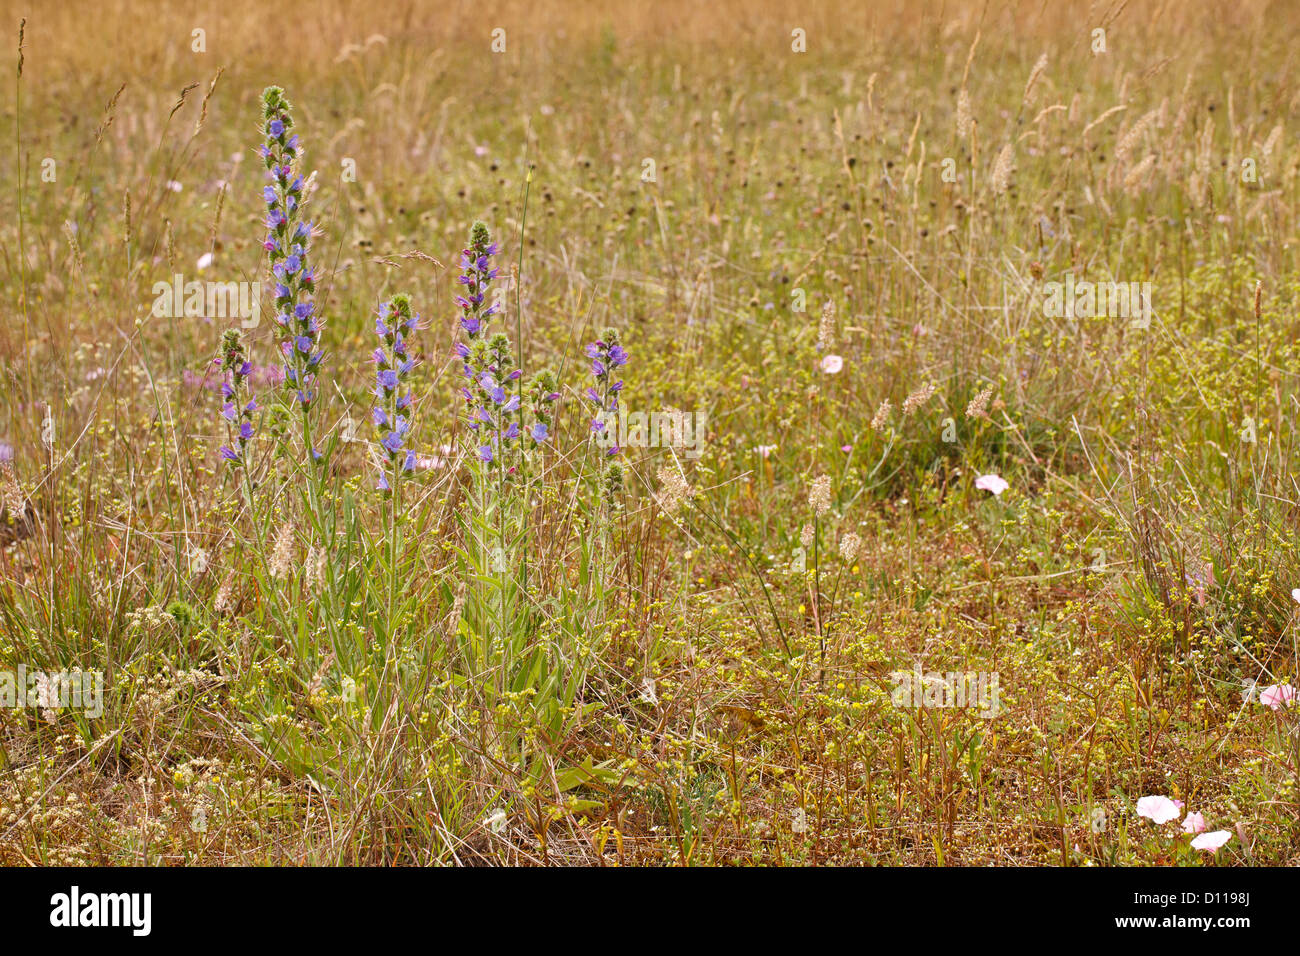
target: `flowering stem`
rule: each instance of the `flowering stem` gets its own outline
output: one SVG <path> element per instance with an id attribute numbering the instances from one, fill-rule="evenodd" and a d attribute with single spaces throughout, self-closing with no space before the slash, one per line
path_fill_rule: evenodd
<path id="1" fill-rule="evenodd" d="M 820 518 L 814 514 L 814 582 L 813 611 L 819 642 L 819 684 L 824 678 L 825 648 L 824 630 L 822 625 L 820 579 Z"/>
<path id="2" fill-rule="evenodd" d="M 516 307 L 516 338 L 519 359 L 518 366 L 521 373 L 526 367 L 526 354 L 525 341 L 522 334 L 522 311 L 521 296 L 522 282 L 523 242 L 532 176 L 532 170 L 530 166 L 526 176 L 519 234 L 518 260 L 515 275 Z M 521 535 L 521 581 L 526 603 L 527 602 L 528 574 L 528 521 L 531 498 L 530 490 L 531 482 L 531 470 L 524 477 L 524 484 Z M 522 373 L 517 380 L 517 393 L 521 406 L 523 401 L 523 380 Z"/>

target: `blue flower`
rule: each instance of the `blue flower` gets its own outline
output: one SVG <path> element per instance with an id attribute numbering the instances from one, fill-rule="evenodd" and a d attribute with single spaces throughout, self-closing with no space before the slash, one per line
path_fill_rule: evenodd
<path id="1" fill-rule="evenodd" d="M 379 490 L 392 490 L 401 473 L 414 471 L 415 451 L 405 448 L 405 437 L 410 431 L 410 421 L 400 413 L 411 404 L 410 390 L 401 395 L 397 394 L 415 365 L 414 361 L 406 356 L 407 344 L 396 329 L 414 331 L 418 326 L 419 316 L 412 313 L 409 295 L 399 294 L 379 306 L 375 332 L 381 341 L 372 354 L 376 367 L 376 403 L 370 416 L 380 435 L 380 445 L 388 454 L 389 466 L 392 470 L 392 486 L 385 479 Z"/>

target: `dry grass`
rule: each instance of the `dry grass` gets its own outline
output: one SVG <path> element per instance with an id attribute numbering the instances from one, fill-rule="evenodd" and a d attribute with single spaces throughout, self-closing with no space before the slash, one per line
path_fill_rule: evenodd
<path id="1" fill-rule="evenodd" d="M 1296 342 L 1297 88 L 1288 63 L 1298 14 L 1281 3 L 1073 3 L 691 4 L 329 2 L 269 20 L 266 5 L 233 0 L 200 15 L 112 0 L 28 12 L 22 77 L 3 97 L 12 147 L 0 221 L 0 280 L 9 310 L 0 332 L 0 438 L 15 448 L 0 555 L 0 669 L 79 667 L 106 672 L 105 714 L 0 710 L 0 863 L 1035 864 L 1293 864 L 1300 861 L 1297 713 L 1243 698 L 1243 681 L 1295 685 L 1299 565 L 1293 452 L 1300 366 Z M 177 274 L 239 282 L 263 277 L 259 97 L 271 83 L 288 91 L 315 178 L 316 258 L 328 356 L 320 421 L 332 433 L 369 415 L 374 307 L 401 287 L 423 312 L 414 435 L 421 452 L 466 442 L 454 381 L 456 259 L 475 218 L 494 229 L 504 274 L 523 261 L 504 327 L 522 329 L 526 370 L 549 364 L 563 381 L 554 447 L 529 512 L 529 608 L 515 620 L 526 665 L 469 664 L 472 638 L 491 629 L 470 559 L 475 492 L 466 460 L 415 478 L 398 559 L 379 548 L 386 525 L 363 449 L 340 447 L 312 514 L 299 503 L 292 441 L 258 428 L 264 463 L 252 510 L 219 458 L 218 397 L 201 382 L 229 320 L 152 318 L 153 284 Z M 628 348 L 627 406 L 708 412 L 704 455 L 631 447 L 616 515 L 588 506 L 584 343 L 612 326 Z M 1077 279 L 1152 283 L 1152 325 L 1044 313 L 1043 282 Z M 896 707 L 892 674 L 917 668 L 999 675 L 1001 711 Z M 1214 858 L 1134 813 L 1144 794 L 1175 796 L 1233 838 Z M 273 361 L 277 329 L 267 322 L 245 337 L 257 362 Z M 998 497 L 974 486 L 989 472 L 1010 483 Z M 808 53 L 791 52 L 793 28 L 806 30 Z M 382 591 L 396 565 L 401 599 Z M 280 540 L 284 569 L 264 573 Z"/>

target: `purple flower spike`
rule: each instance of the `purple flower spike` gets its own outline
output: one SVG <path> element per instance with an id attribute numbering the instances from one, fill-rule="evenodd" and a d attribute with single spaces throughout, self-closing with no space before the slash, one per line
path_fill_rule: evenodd
<path id="1" fill-rule="evenodd" d="M 255 370 L 246 357 L 240 331 L 231 329 L 225 333 L 222 340 L 221 355 L 217 361 L 222 376 L 220 391 L 223 398 L 220 414 L 228 435 L 229 443 L 220 447 L 220 457 L 235 467 L 244 464 L 245 448 L 254 436 L 253 416 L 259 407 L 255 399 L 248 395 L 249 385 L 248 380 Z"/>
<path id="2" fill-rule="evenodd" d="M 375 394 L 378 403 L 372 408 L 371 419 L 379 434 L 379 445 L 387 452 L 388 466 L 392 471 L 392 482 L 382 476 L 380 490 L 390 491 L 402 474 L 414 470 L 415 452 L 405 446 L 405 438 L 410 428 L 409 422 L 400 412 L 410 404 L 410 392 L 399 394 L 414 364 L 413 360 L 405 358 L 407 346 L 398 329 L 413 331 L 418 327 L 419 316 L 412 312 L 410 298 L 407 294 L 398 294 L 379 306 L 375 329 L 380 342 L 372 354 L 376 367 Z"/>
<path id="3" fill-rule="evenodd" d="M 263 244 L 270 273 L 275 277 L 276 320 L 284 329 L 284 384 L 306 414 L 316 394 L 312 386 L 323 355 L 319 347 L 321 324 L 315 317 L 313 304 L 314 274 L 310 266 L 311 224 L 302 220 L 303 180 L 299 170 L 301 158 L 296 134 L 290 136 L 294 123 L 289 102 L 279 87 L 268 87 L 263 94 L 263 120 L 264 142 L 258 152 L 263 158 L 270 183 L 263 187 L 263 198 L 268 208 L 266 223 L 268 234 Z"/>
<path id="4" fill-rule="evenodd" d="M 609 329 L 603 333 L 602 337 L 587 346 L 585 352 L 592 359 L 591 370 L 596 383 L 584 392 L 584 397 L 597 408 L 596 417 L 592 420 L 591 431 L 597 438 L 597 443 L 606 449 L 606 455 L 612 457 L 620 452 L 619 446 L 613 443 L 617 437 L 607 435 L 606 420 L 619 410 L 618 396 L 623 388 L 623 380 L 611 381 L 611 370 L 627 365 L 628 355 L 620 344 L 617 330 Z"/>

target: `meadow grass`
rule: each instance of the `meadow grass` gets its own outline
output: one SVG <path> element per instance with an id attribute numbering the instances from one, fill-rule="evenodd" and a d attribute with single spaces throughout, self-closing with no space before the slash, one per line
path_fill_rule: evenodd
<path id="1" fill-rule="evenodd" d="M 1300 495 L 1293 465 L 1300 379 L 1296 308 L 1297 92 L 1288 65 L 1297 12 L 1268 2 L 1213 3 L 685 4 L 333 2 L 272 20 L 265 5 L 233 0 L 206 14 L 80 0 L 5 16 L 13 40 L 4 118 L 13 132 L 1 214 L 0 460 L 0 670 L 103 672 L 103 711 L 37 706 L 0 710 L 0 864 L 488 864 L 1244 865 L 1300 863 L 1300 721 L 1276 696 L 1296 681 Z M 321 362 L 308 415 L 285 389 L 265 239 L 264 88 L 283 88 L 300 138 Z M 405 445 L 388 455 L 372 422 L 376 379 L 376 315 L 413 310 Z M 263 319 L 154 315 L 157 288 L 173 279 L 262 284 Z M 462 394 L 464 361 L 480 363 L 548 434 L 487 447 Z M 467 337 L 457 275 L 476 220 L 491 230 L 501 345 Z M 1045 289 L 1064 281 L 1149 283 L 1150 321 L 1045 308 Z M 630 414 L 685 412 L 699 428 L 606 454 L 586 389 Z M 237 463 L 219 389 L 232 348 L 244 350 L 252 432 Z M 1229 839 L 1215 854 L 1138 813 L 1139 798 L 1176 799 Z M 934 707 L 938 673 L 996 678 L 997 706 Z M 628 353 L 619 393 L 591 372 L 615 342 Z"/>

